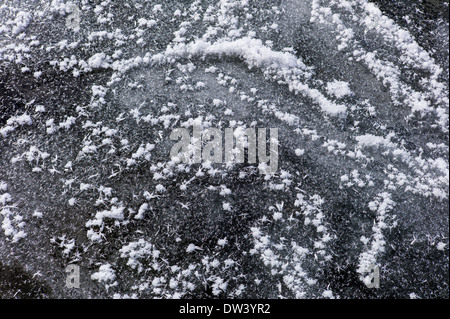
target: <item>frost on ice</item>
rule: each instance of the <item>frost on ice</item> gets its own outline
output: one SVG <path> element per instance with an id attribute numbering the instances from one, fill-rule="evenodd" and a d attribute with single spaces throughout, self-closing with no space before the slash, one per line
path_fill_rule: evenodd
<path id="1" fill-rule="evenodd" d="M 448 111 L 448 1 L 310 0 L 254 1 L 241 0 L 143 1 L 7 1 L 0 3 L 0 269 L 17 265 L 30 277 L 31 290 L 20 290 L 10 277 L 0 297 L 215 298 L 448 298 Z M 258 128 L 278 128 L 278 164 L 277 171 L 261 175 L 258 163 L 184 161 L 170 156 L 172 131 L 177 128 L 191 129 L 194 125 L 203 129 L 233 129 L 237 156 L 250 153 L 244 132 Z M 79 264 L 82 276 L 80 290 L 63 289 L 65 265 Z M 380 266 L 380 289 L 370 290 L 366 284 L 372 265 Z M 203 143 L 201 135 L 191 134 L 186 154 L 194 156 Z"/>

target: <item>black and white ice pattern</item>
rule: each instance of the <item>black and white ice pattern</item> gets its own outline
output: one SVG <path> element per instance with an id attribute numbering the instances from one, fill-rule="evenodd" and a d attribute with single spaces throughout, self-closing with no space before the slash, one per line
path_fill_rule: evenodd
<path id="1" fill-rule="evenodd" d="M 3 1 L 0 11 L 0 297 L 171 298 L 448 298 L 448 192 L 449 188 L 448 143 L 448 1 L 286 0 L 95 1 L 91 0 Z M 279 167 L 275 174 L 261 175 L 256 164 L 182 164 L 170 160 L 170 132 L 177 127 L 191 128 L 193 124 L 222 129 L 279 128 Z M 65 267 L 70 264 L 80 265 L 80 288 L 67 289 Z M 380 289 L 369 289 L 363 282 L 372 265 L 380 266 Z"/>

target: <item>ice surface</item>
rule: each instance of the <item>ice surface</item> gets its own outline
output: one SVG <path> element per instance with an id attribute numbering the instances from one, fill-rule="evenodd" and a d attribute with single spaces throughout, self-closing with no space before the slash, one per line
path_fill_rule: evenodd
<path id="1" fill-rule="evenodd" d="M 448 1 L 287 0 L 93 1 L 5 1 L 0 6 L 0 297 L 213 298 L 448 298 L 448 111 Z M 278 128 L 279 152 L 277 173 L 261 175 L 258 163 L 186 163 L 173 161 L 169 154 L 174 142 L 169 137 L 174 128 L 187 128 L 191 135 L 193 126 L 235 130 L 236 138 L 250 128 Z M 80 289 L 67 289 L 64 268 L 69 264 L 80 265 Z M 381 267 L 381 289 L 367 288 L 367 275 L 373 265 Z M 81 12 L 78 27 L 73 17 L 75 4 Z M 24 288 L 22 280 L 31 283 Z"/>

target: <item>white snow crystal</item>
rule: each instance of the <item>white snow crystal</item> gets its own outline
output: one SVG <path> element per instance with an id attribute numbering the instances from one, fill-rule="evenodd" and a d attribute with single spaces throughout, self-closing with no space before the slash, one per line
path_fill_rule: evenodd
<path id="1" fill-rule="evenodd" d="M 94 280 L 105 283 L 105 282 L 114 281 L 116 277 L 115 272 L 112 268 L 110 264 L 103 264 L 105 265 L 101 265 L 98 271 L 91 275 L 91 279 Z"/>
<path id="2" fill-rule="evenodd" d="M 328 298 L 332 299 L 334 298 L 333 295 L 332 291 L 330 290 L 325 290 L 322 295 L 324 298 Z"/>
<path id="3" fill-rule="evenodd" d="M 217 243 L 218 245 L 224 247 L 227 243 L 228 242 L 226 238 L 224 239 L 219 239 Z"/>
<path id="4" fill-rule="evenodd" d="M 15 26 L 12 29 L 12 35 L 15 36 L 23 32 L 25 29 L 30 23 L 32 19 L 32 15 L 29 13 L 24 11 L 20 11 L 16 16 L 15 20 L 14 21 Z"/>
<path id="5" fill-rule="evenodd" d="M 99 53 L 94 54 L 90 59 L 89 57 L 88 63 L 89 67 L 93 69 L 102 68 L 107 68 L 111 65 L 108 62 L 108 60 L 106 54 L 103 52 Z"/>
<path id="6" fill-rule="evenodd" d="M 201 248 L 191 243 L 192 244 L 189 244 L 186 250 L 186 252 L 190 253 L 195 251 L 196 250 L 201 250 Z"/>
<path id="7" fill-rule="evenodd" d="M 334 80 L 336 81 L 330 82 L 328 83 L 326 88 L 328 93 L 329 94 L 334 96 L 337 98 L 342 98 L 353 94 L 349 87 L 349 85 L 347 82 Z"/>

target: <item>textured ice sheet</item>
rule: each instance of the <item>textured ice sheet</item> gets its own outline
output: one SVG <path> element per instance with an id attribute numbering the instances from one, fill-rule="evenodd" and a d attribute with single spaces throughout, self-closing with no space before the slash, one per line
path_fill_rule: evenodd
<path id="1" fill-rule="evenodd" d="M 4 1 L 0 7 L 0 297 L 233 298 L 448 298 L 448 1 L 388 1 L 345 0 L 281 1 L 133 1 Z M 276 174 L 260 175 L 257 164 L 176 164 L 170 160 L 170 132 L 177 127 L 190 127 L 195 123 L 220 129 L 279 128 L 279 166 Z M 80 288 L 67 289 L 65 267 L 69 264 L 80 265 Z M 363 282 L 372 264 L 381 268 L 381 289 L 370 289 Z M 81 10 L 79 28 L 67 22 L 74 14 L 74 4 Z"/>

